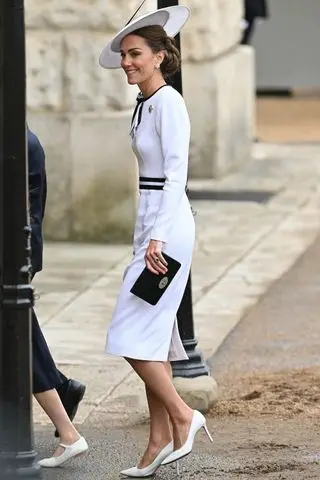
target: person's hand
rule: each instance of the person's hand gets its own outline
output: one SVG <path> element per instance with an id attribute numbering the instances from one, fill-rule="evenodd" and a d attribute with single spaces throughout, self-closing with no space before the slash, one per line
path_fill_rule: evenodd
<path id="1" fill-rule="evenodd" d="M 163 242 L 155 240 L 150 240 L 150 242 L 145 256 L 145 260 L 147 268 L 153 273 L 159 275 L 159 273 L 163 274 L 167 273 L 167 263 L 162 254 Z"/>

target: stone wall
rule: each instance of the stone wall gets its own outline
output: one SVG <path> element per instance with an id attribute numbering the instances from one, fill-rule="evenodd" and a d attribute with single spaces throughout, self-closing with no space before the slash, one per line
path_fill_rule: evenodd
<path id="1" fill-rule="evenodd" d="M 137 195 L 136 166 L 130 147 L 129 124 L 138 88 L 128 86 L 122 71 L 107 71 L 98 66 L 98 54 L 114 32 L 125 24 L 139 3 L 139 0 L 29 0 L 26 4 L 28 99 L 28 123 L 45 145 L 49 185 L 48 205 L 45 225 L 47 238 L 86 241 L 130 241 Z M 251 48 L 237 47 L 240 36 L 240 23 L 242 12 L 242 0 L 215 0 L 206 4 L 201 0 L 186 0 L 185 4 L 192 8 L 192 18 L 183 31 L 182 39 L 184 92 L 193 127 L 190 155 L 190 174 L 195 177 L 220 176 L 239 165 L 249 157 L 252 131 L 253 63 Z M 148 0 L 143 11 L 156 9 L 156 0 Z"/>
<path id="2" fill-rule="evenodd" d="M 254 116 L 254 73 L 253 52 L 250 47 L 238 46 L 241 35 L 241 20 L 243 13 L 243 0 L 215 0 L 211 2 L 204 2 L 200 0 L 185 0 L 185 4 L 192 9 L 192 16 L 182 33 L 184 94 L 190 113 L 193 131 L 191 140 L 190 159 L 190 178 L 218 178 L 237 168 L 250 159 Z"/>

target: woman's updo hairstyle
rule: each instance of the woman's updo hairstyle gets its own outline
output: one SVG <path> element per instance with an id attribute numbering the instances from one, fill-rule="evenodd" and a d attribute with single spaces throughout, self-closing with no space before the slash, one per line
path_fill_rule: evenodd
<path id="1" fill-rule="evenodd" d="M 163 27 L 157 25 L 152 26 L 143 27 L 131 33 L 143 38 L 147 41 L 146 42 L 153 52 L 153 53 L 157 53 L 161 51 L 165 51 L 165 56 L 163 61 L 160 66 L 161 72 L 163 76 L 166 80 L 180 70 L 181 66 L 181 56 L 175 42 L 174 38 L 168 36 Z"/>

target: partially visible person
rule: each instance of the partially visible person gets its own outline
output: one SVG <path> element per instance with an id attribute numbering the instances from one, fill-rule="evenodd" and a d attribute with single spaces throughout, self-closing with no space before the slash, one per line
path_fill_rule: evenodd
<path id="1" fill-rule="evenodd" d="M 32 349 L 33 371 L 33 394 L 40 405 L 52 421 L 56 428 L 56 436 L 60 436 L 60 444 L 51 458 L 42 460 L 38 463 L 44 467 L 58 467 L 73 457 L 85 452 L 88 448 L 87 442 L 77 431 L 72 423 L 79 404 L 85 394 L 85 386 L 73 379 L 69 379 L 57 369 L 42 332 L 34 309 L 32 309 Z M 43 240 L 42 235 L 42 224 L 45 211 L 47 188 L 44 151 L 36 135 L 28 129 L 27 133 L 28 155 L 29 207 L 31 231 L 31 255 L 32 277 L 42 269 Z"/>
<path id="2" fill-rule="evenodd" d="M 267 3 L 267 0 L 244 0 L 244 30 L 242 39 L 241 44 L 250 44 L 254 30 L 257 19 L 266 19 L 269 15 Z"/>

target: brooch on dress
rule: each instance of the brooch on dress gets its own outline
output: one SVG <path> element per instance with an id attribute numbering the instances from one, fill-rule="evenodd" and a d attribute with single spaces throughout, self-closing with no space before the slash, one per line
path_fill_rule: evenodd
<path id="1" fill-rule="evenodd" d="M 154 108 L 151 104 L 148 109 L 149 113 L 150 115 L 154 109 Z"/>

